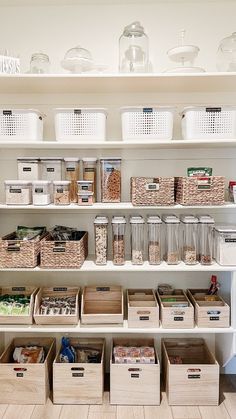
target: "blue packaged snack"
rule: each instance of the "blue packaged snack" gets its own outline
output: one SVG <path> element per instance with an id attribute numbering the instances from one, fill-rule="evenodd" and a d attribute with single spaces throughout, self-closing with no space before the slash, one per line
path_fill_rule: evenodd
<path id="1" fill-rule="evenodd" d="M 62 339 L 61 346 L 62 344 L 60 355 L 60 362 L 63 363 L 74 363 L 76 358 L 75 349 L 70 345 L 70 341 L 69 338 L 66 337 L 62 337 Z"/>

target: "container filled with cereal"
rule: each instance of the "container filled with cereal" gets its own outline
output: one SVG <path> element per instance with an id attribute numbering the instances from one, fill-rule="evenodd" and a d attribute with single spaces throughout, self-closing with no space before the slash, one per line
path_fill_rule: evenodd
<path id="1" fill-rule="evenodd" d="M 161 232 L 162 222 L 159 216 L 149 216 L 147 220 L 148 230 L 148 258 L 149 264 L 153 265 L 157 265 L 161 263 Z"/>
<path id="2" fill-rule="evenodd" d="M 121 158 L 100 158 L 101 174 L 101 202 L 106 203 L 114 203 L 121 202 Z"/>
<path id="3" fill-rule="evenodd" d="M 95 245 L 95 264 L 98 265 L 104 265 L 107 263 L 108 243 L 108 217 L 104 216 L 96 216 L 94 223 Z"/>
<path id="4" fill-rule="evenodd" d="M 70 202 L 73 203 L 77 203 L 77 195 L 78 191 L 77 182 L 79 179 L 79 165 L 80 159 L 71 157 L 72 158 L 66 157 L 68 158 L 64 158 L 65 170 L 65 179 L 70 182 Z"/>
<path id="5" fill-rule="evenodd" d="M 131 218 L 130 216 L 131 236 L 131 260 L 132 264 L 138 265 L 142 265 L 144 262 L 144 221 L 143 217 L 139 216 L 132 216 Z"/>
<path id="6" fill-rule="evenodd" d="M 172 265 L 178 264 L 180 261 L 180 254 L 179 233 L 180 221 L 178 217 L 174 215 L 168 215 L 163 217 L 163 220 L 165 224 L 165 257 L 164 257 L 167 264 Z"/>
<path id="7" fill-rule="evenodd" d="M 86 181 L 92 181 L 93 183 L 94 200 L 96 203 L 97 199 L 97 158 L 93 157 L 82 158 L 83 166 L 83 180 Z"/>
<path id="8" fill-rule="evenodd" d="M 125 234 L 126 220 L 124 216 L 113 216 L 112 221 L 112 230 L 113 236 L 112 234 L 113 252 L 113 264 L 118 265 L 124 265 L 125 263 Z"/>
<path id="9" fill-rule="evenodd" d="M 198 258 L 197 249 L 198 245 L 197 241 L 198 233 L 198 218 L 192 215 L 186 215 L 181 217 L 183 237 L 183 242 L 182 255 L 184 263 L 188 265 L 193 265 L 198 263 Z"/>
<path id="10" fill-rule="evenodd" d="M 57 205 L 69 205 L 70 203 L 70 181 L 55 181 L 53 182 L 53 186 L 54 194 L 53 192 L 54 198 L 54 204 Z"/>

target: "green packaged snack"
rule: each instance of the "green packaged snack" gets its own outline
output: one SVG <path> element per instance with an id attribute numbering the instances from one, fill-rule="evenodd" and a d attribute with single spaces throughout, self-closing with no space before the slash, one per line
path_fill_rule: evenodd
<path id="1" fill-rule="evenodd" d="M 16 231 L 16 235 L 17 239 L 24 240 L 31 240 L 41 236 L 42 234 L 46 232 L 46 227 L 34 227 L 18 226 Z"/>
<path id="2" fill-rule="evenodd" d="M 187 176 L 190 177 L 207 177 L 212 176 L 212 168 L 208 167 L 191 167 L 187 169 Z"/>

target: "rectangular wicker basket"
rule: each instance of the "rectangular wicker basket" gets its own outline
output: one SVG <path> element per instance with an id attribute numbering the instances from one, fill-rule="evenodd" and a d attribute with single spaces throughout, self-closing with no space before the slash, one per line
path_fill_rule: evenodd
<path id="1" fill-rule="evenodd" d="M 40 268 L 47 268 L 60 269 L 64 268 L 71 269 L 77 269 L 81 267 L 88 254 L 88 233 L 81 230 L 81 236 L 80 240 L 76 241 L 54 241 L 50 234 L 42 240 L 41 245 L 41 261 Z"/>
<path id="2" fill-rule="evenodd" d="M 40 249 L 40 241 L 48 234 L 46 233 L 41 236 L 31 240 L 22 240 L 16 239 L 16 233 L 14 232 L 5 236 L 0 239 L 0 268 L 32 268 L 36 267 L 39 263 Z"/>
<path id="3" fill-rule="evenodd" d="M 131 177 L 131 201 L 134 206 L 155 206 L 174 205 L 174 177 L 158 177 L 154 178 L 148 177 Z"/>
<path id="4" fill-rule="evenodd" d="M 210 176 L 207 180 L 206 178 L 192 177 L 175 177 L 175 197 L 176 203 L 184 205 L 223 205 L 225 201 L 225 177 L 221 176 Z"/>

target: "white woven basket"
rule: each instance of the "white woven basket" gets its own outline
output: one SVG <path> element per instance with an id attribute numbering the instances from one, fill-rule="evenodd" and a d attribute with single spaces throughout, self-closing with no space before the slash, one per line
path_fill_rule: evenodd
<path id="1" fill-rule="evenodd" d="M 106 110 L 102 108 L 84 108 L 78 109 L 64 108 L 62 109 L 55 109 L 55 124 L 56 140 L 61 142 L 66 141 L 94 140 L 102 141 L 106 139 Z"/>
<path id="2" fill-rule="evenodd" d="M 188 107 L 183 109 L 182 116 L 182 133 L 183 139 L 187 140 L 210 139 L 226 139 L 236 139 L 236 106 L 207 107 L 201 106 L 196 106 L 194 107 Z"/>
<path id="3" fill-rule="evenodd" d="M 43 114 L 36 110 L 28 109 L 0 109 L 0 141 L 37 141 L 41 141 L 43 138 Z"/>
<path id="4" fill-rule="evenodd" d="M 127 107 L 125 108 L 121 108 L 122 130 L 122 136 L 123 140 L 160 140 L 171 140 L 173 136 L 173 115 L 174 107 Z"/>

